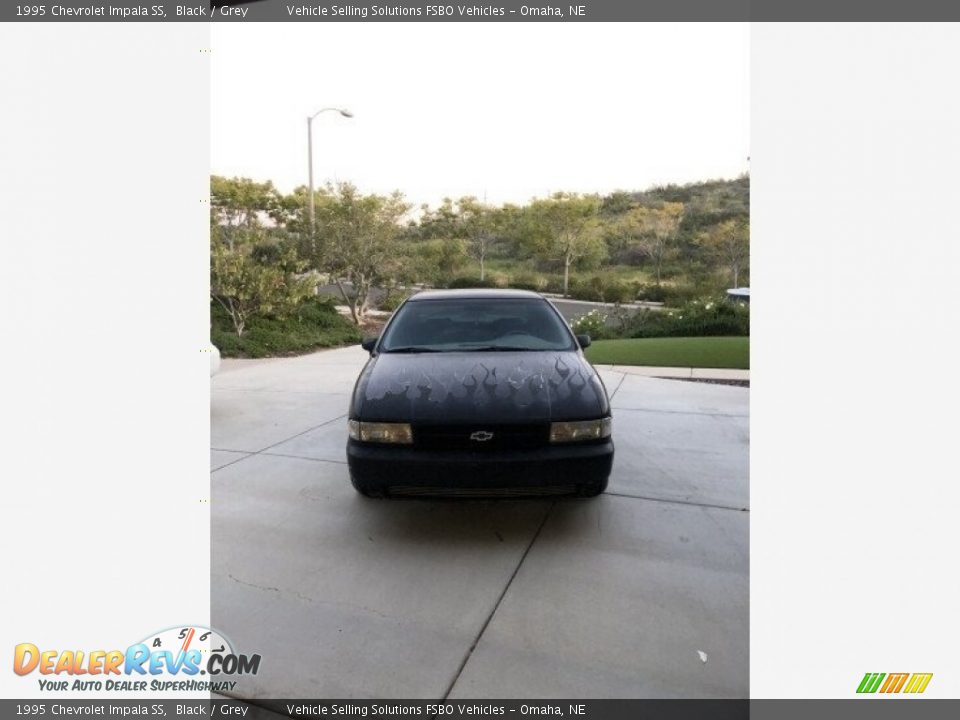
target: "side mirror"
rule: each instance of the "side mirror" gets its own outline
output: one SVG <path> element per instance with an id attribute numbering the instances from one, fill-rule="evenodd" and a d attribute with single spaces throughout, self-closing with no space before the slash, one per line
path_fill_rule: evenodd
<path id="1" fill-rule="evenodd" d="M 373 336 L 375 337 L 364 339 L 361 343 L 361 347 L 371 355 L 378 340 L 378 336 Z"/>
<path id="2" fill-rule="evenodd" d="M 576 336 L 577 341 L 581 349 L 585 349 L 590 346 L 592 342 L 589 334 L 582 334 Z"/>

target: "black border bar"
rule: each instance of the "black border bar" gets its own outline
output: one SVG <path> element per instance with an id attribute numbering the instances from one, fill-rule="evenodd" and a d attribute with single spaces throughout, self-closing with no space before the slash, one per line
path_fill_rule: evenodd
<path id="1" fill-rule="evenodd" d="M 115 699 L 107 698 L 0 700 L 0 718 L 242 718 L 246 720 L 318 719 L 351 720 L 500 720 L 507 718 L 538 720 L 561 717 L 565 720 L 793 720 L 909 720 L 939 720 L 960 718 L 960 700 L 940 699 L 876 697 L 841 700 L 477 700 L 256 700 L 250 702 L 215 696 L 208 699 Z M 560 708 L 562 715 L 544 712 L 545 707 Z"/>
<path id="2" fill-rule="evenodd" d="M 53 22 L 568 22 L 751 21 L 870 21 L 899 22 L 960 20 L 960 3 L 937 0 L 728 0 L 552 0 L 521 2 L 514 0 L 480 0 L 443 5 L 434 0 L 223 0 L 70 0 L 7 0 L 0 4 L 0 21 Z"/>

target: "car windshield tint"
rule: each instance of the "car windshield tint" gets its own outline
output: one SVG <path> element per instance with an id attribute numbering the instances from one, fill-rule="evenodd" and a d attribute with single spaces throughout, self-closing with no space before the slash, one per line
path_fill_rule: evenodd
<path id="1" fill-rule="evenodd" d="M 404 304 L 388 327 L 380 346 L 381 352 L 528 351 L 563 351 L 575 349 L 572 334 L 547 301 L 539 299 L 474 299 L 414 300 Z"/>

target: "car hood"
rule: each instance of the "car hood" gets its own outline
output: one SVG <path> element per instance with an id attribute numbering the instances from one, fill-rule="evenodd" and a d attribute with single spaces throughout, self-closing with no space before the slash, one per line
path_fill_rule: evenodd
<path id="1" fill-rule="evenodd" d="M 398 421 L 418 423 L 466 423 L 481 422 L 509 424 L 596 418 L 610 413 L 605 388 L 592 366 L 578 352 L 535 352 L 465 353 L 381 354 L 372 358 L 362 372 L 354 391 L 351 416 L 370 421 Z"/>

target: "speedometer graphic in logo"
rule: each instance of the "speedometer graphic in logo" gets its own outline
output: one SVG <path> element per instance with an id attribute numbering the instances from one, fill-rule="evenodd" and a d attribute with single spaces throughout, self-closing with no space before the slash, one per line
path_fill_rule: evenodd
<path id="1" fill-rule="evenodd" d="M 149 647 L 150 653 L 169 652 L 175 663 L 178 658 L 190 658 L 195 660 L 192 664 L 198 666 L 200 675 L 228 672 L 227 666 L 232 664 L 227 659 L 236 657 L 232 644 L 224 635 L 214 629 L 201 625 L 187 625 L 170 627 L 149 635 L 139 642 Z"/>

